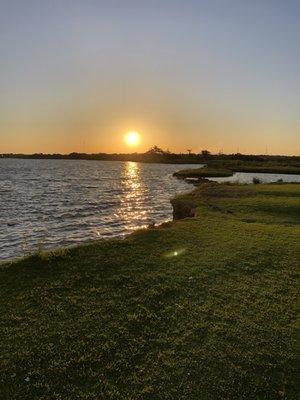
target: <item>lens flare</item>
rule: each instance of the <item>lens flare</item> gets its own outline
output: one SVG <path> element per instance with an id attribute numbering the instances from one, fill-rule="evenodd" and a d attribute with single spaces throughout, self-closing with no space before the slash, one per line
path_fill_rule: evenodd
<path id="1" fill-rule="evenodd" d="M 176 249 L 168 252 L 164 254 L 164 257 L 168 258 L 172 258 L 177 257 L 185 253 L 186 251 L 186 249 L 182 248 L 180 249 Z"/>

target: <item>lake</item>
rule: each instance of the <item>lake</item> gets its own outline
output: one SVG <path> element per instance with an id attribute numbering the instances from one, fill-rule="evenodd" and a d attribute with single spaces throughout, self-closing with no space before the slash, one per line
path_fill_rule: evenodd
<path id="1" fill-rule="evenodd" d="M 40 160 L 0 159 L 0 260 L 7 260 L 26 255 L 39 249 L 47 249 L 73 245 L 91 240 L 123 236 L 139 228 L 146 227 L 150 224 L 163 222 L 172 219 L 172 208 L 169 200 L 178 193 L 191 190 L 190 185 L 171 176 L 182 166 L 167 164 L 144 164 L 129 162 L 66 160 Z"/>
<path id="2" fill-rule="evenodd" d="M 0 159 L 0 261 L 8 260 L 29 254 L 40 249 L 48 249 L 74 245 L 91 240 L 125 236 L 135 230 L 172 219 L 172 208 L 169 200 L 179 193 L 192 190 L 192 186 L 184 181 L 173 178 L 172 174 L 183 168 L 199 168 L 199 165 L 145 164 L 130 162 L 69 160 L 40 160 Z M 238 173 L 229 178 L 216 178 L 217 181 L 239 181 L 243 183 L 251 183 L 253 176 L 257 176 L 264 182 L 276 181 L 281 178 L 285 181 L 300 181 L 300 175 L 257 174 Z"/>

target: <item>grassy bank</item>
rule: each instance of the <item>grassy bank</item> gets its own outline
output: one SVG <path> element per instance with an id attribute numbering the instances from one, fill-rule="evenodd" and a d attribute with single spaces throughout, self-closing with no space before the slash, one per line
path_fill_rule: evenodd
<path id="1" fill-rule="evenodd" d="M 238 161 L 239 162 L 228 161 L 226 162 L 211 162 L 206 166 L 202 168 L 185 169 L 175 172 L 173 175 L 179 178 L 193 178 L 216 177 L 227 177 L 232 176 L 236 172 L 263 173 L 285 174 L 300 175 L 300 166 L 280 165 L 268 163 L 250 163 Z"/>
<path id="2" fill-rule="evenodd" d="M 217 177 L 228 177 L 233 175 L 233 171 L 223 168 L 205 166 L 201 168 L 186 169 L 176 172 L 172 175 L 178 178 L 196 178 Z"/>
<path id="3" fill-rule="evenodd" d="M 0 267 L 0 396 L 1 400 L 34 399 L 188 399 L 200 400 L 237 399 L 296 399 L 296 327 L 297 267 L 299 263 L 299 211 L 300 185 L 259 185 L 239 186 L 210 184 L 203 184 L 191 194 L 177 198 L 173 201 L 176 216 L 193 210 L 194 217 L 168 224 L 163 227 L 139 232 L 123 241 L 110 241 L 34 257 Z"/>
<path id="4" fill-rule="evenodd" d="M 289 174 L 293 175 L 300 174 L 300 168 L 295 166 L 273 165 L 254 165 L 242 164 L 235 166 L 233 165 L 229 167 L 232 171 L 237 172 L 245 172 L 264 173 L 285 174 Z"/>

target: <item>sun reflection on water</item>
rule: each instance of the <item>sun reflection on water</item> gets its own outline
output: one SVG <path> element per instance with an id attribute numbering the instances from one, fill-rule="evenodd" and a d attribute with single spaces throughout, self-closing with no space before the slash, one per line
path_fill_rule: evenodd
<path id="1" fill-rule="evenodd" d="M 117 214 L 125 223 L 126 230 L 130 231 L 139 228 L 143 228 L 149 226 L 149 213 L 143 206 L 145 197 L 147 193 L 147 187 L 142 183 L 141 174 L 141 168 L 139 164 L 135 162 L 125 162 L 122 179 L 122 188 L 121 205 Z"/>

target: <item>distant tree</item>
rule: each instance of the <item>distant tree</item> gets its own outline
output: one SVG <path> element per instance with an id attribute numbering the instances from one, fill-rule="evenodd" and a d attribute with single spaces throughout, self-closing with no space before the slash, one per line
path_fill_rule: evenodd
<path id="1" fill-rule="evenodd" d="M 207 157 L 211 155 L 211 152 L 207 150 L 202 150 L 201 153 L 202 156 Z"/>
<path id="2" fill-rule="evenodd" d="M 165 154 L 166 152 L 157 146 L 155 145 L 146 152 L 149 154 Z"/>
<path id="3" fill-rule="evenodd" d="M 191 155 L 192 150 L 191 149 L 187 149 L 188 154 Z"/>

